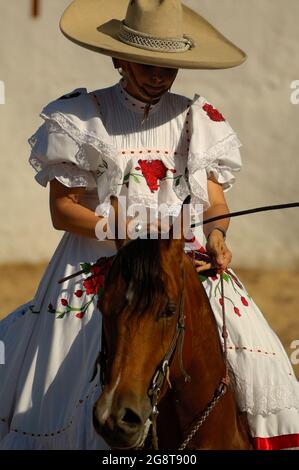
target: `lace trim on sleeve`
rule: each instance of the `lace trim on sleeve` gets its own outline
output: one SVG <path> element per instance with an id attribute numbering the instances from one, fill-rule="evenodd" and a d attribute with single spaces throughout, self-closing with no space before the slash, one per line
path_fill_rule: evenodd
<path id="1" fill-rule="evenodd" d="M 94 173 L 97 183 L 100 197 L 105 197 L 104 203 L 110 200 L 110 196 L 118 193 L 120 187 L 119 185 L 123 180 L 123 172 L 117 161 L 117 150 L 101 136 L 96 134 L 77 127 L 69 117 L 60 112 L 55 112 L 48 115 L 41 113 L 41 116 L 44 120 L 47 127 L 43 132 L 64 134 L 71 138 L 77 145 L 77 151 L 74 157 L 75 162 L 81 170 Z M 45 162 L 40 160 L 37 153 L 35 155 L 35 147 L 42 138 L 47 138 L 41 134 L 43 130 L 42 126 L 28 141 L 32 148 L 32 152 L 29 160 L 34 169 L 39 172 L 45 170 Z M 101 178 L 103 168 L 105 168 L 105 177 L 109 186 L 106 189 L 106 193 L 103 193 L 103 178 Z M 77 175 L 76 181 L 82 185 L 86 175 L 80 178 Z M 92 149 L 95 150 L 92 155 Z M 42 181 L 43 175 L 40 176 Z"/>
<path id="2" fill-rule="evenodd" d="M 76 159 L 81 168 L 89 171 L 93 169 L 87 156 L 87 150 L 88 146 L 93 147 L 100 155 L 104 155 L 111 158 L 115 156 L 116 150 L 112 145 L 94 133 L 85 131 L 85 130 L 77 128 L 71 120 L 65 115 L 59 112 L 55 112 L 49 116 L 41 112 L 41 117 L 50 124 L 49 132 L 61 132 L 61 130 L 71 137 L 79 146 L 79 150 L 76 155 Z"/>
<path id="3" fill-rule="evenodd" d="M 43 186 L 46 186 L 49 181 L 56 179 L 65 186 L 70 188 L 73 187 L 85 187 L 89 190 L 96 188 L 96 181 L 94 175 L 90 172 L 85 171 L 80 169 L 72 163 L 66 162 L 65 163 L 61 163 L 50 165 L 46 167 L 37 173 L 35 177 L 36 181 Z"/>
<path id="4" fill-rule="evenodd" d="M 195 171 L 205 169 L 212 164 L 217 164 L 218 161 L 222 156 L 227 155 L 233 150 L 240 148 L 242 145 L 235 133 L 232 133 L 202 154 L 198 153 L 194 153 L 190 152 L 188 160 L 188 166 L 189 172 L 194 173 Z"/>
<path id="5" fill-rule="evenodd" d="M 187 166 L 188 174 L 188 180 L 190 187 L 190 191 L 193 204 L 203 204 L 203 210 L 208 209 L 210 205 L 208 196 L 207 185 L 207 174 L 213 173 L 218 181 L 223 184 L 224 190 L 228 189 L 232 184 L 235 178 L 232 171 L 239 171 L 240 167 L 236 162 L 230 161 L 229 156 L 230 152 L 241 147 L 241 143 L 235 134 L 232 133 L 202 154 L 190 152 L 188 158 Z M 225 157 L 226 155 L 228 159 L 226 162 Z"/>

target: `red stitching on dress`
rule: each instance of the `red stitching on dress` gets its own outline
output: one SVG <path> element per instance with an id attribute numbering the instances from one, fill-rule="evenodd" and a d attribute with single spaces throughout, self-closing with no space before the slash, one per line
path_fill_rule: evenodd
<path id="1" fill-rule="evenodd" d="M 251 349 L 247 347 L 235 346 L 229 346 L 228 349 L 243 350 L 245 350 L 251 352 L 256 352 L 268 355 L 275 355 L 277 354 L 273 352 L 269 352 L 258 349 Z"/>
<path id="2" fill-rule="evenodd" d="M 52 437 L 65 431 L 69 428 L 70 428 L 73 423 L 73 418 L 72 418 L 67 426 L 55 432 L 42 434 L 40 433 L 37 434 L 28 432 L 22 431 L 16 428 L 12 430 L 13 432 L 20 433 L 24 435 L 29 435 L 33 437 L 48 437 L 52 436 Z M 85 399 L 88 399 L 93 393 L 98 386 L 98 384 L 95 384 L 95 385 L 91 391 L 90 394 L 85 396 Z M 81 399 L 81 401 L 80 399 L 75 407 L 75 409 L 85 401 Z M 1 417 L 0 421 L 5 422 L 7 422 L 7 420 Z"/>
<path id="3" fill-rule="evenodd" d="M 167 155 L 184 156 L 184 154 L 175 150 L 165 149 L 157 149 L 153 148 L 149 149 L 143 149 L 143 150 L 136 148 L 138 149 L 123 149 L 118 151 L 118 154 L 124 155 L 143 154 L 147 155 L 150 154 L 163 154 Z"/>
<path id="4" fill-rule="evenodd" d="M 191 101 L 188 101 L 187 111 L 186 115 L 186 119 L 184 125 L 184 133 L 186 141 L 186 145 L 185 143 L 184 146 L 185 151 L 187 154 L 188 156 L 190 149 L 190 137 L 191 133 L 190 124 L 190 120 L 189 118 L 191 110 L 190 110 L 192 103 Z"/>

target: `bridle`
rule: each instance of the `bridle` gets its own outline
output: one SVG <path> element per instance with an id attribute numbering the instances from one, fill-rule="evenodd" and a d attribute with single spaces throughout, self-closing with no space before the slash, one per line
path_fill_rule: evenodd
<path id="1" fill-rule="evenodd" d="M 184 369 L 183 362 L 183 351 L 185 327 L 185 314 L 184 310 L 185 290 L 185 271 L 183 267 L 183 284 L 179 306 L 179 314 L 174 337 L 168 350 L 156 372 L 152 380 L 148 394 L 151 399 L 152 409 L 151 413 L 152 433 L 152 445 L 154 450 L 158 450 L 157 423 L 157 417 L 159 413 L 158 408 L 158 402 L 159 396 L 165 381 L 166 380 L 171 389 L 171 384 L 169 379 L 170 371 L 170 363 L 178 345 L 179 347 L 179 363 L 181 371 L 185 378 L 185 383 L 191 383 L 191 378 Z M 223 329 L 222 334 L 224 341 L 224 350 L 223 350 L 225 366 L 225 376 L 221 379 L 219 384 L 215 391 L 212 399 L 205 408 L 192 427 L 188 432 L 186 437 L 183 442 L 179 447 L 179 451 L 184 450 L 207 419 L 214 408 L 225 394 L 230 382 L 228 369 L 227 346 L 227 336 L 225 310 L 224 297 L 223 277 L 221 272 L 221 286 L 223 322 Z"/>
<path id="2" fill-rule="evenodd" d="M 179 306 L 178 318 L 174 335 L 169 347 L 154 375 L 147 393 L 150 398 L 152 408 L 150 418 L 152 429 L 152 446 L 154 450 L 158 450 L 157 419 L 159 412 L 158 408 L 159 396 L 166 380 L 170 389 L 171 388 L 170 377 L 170 365 L 178 346 L 180 369 L 184 377 L 185 383 L 191 382 L 191 378 L 184 369 L 183 360 L 183 352 L 185 328 L 185 270 L 182 266 L 182 289 L 180 297 Z M 215 391 L 212 399 L 205 408 L 192 427 L 178 450 L 184 450 L 207 419 L 214 408 L 225 394 L 229 385 L 228 361 L 227 356 L 227 334 L 225 316 L 225 312 L 223 278 L 221 273 L 221 284 L 223 323 L 223 330 L 222 334 L 224 341 L 225 376 L 221 379 L 219 384 Z M 106 379 L 108 358 L 107 341 L 104 329 L 104 325 L 102 323 L 102 334 L 101 351 L 96 361 L 92 381 L 97 373 L 97 365 L 100 365 L 100 381 L 102 390 L 106 383 Z M 138 449 L 143 447 L 146 436 L 146 434 L 143 441 L 138 447 Z M 128 240 L 119 250 L 134 240 Z M 111 268 L 116 260 L 115 256 Z"/>
<path id="3" fill-rule="evenodd" d="M 191 378 L 184 369 L 183 362 L 183 349 L 185 329 L 185 314 L 184 310 L 185 296 L 185 271 L 183 267 L 182 284 L 182 289 L 180 297 L 178 318 L 175 333 L 171 343 L 165 355 L 152 379 L 148 394 L 151 400 L 152 409 L 150 417 L 152 428 L 152 444 L 154 449 L 158 450 L 157 423 L 157 418 L 159 413 L 158 406 L 159 396 L 165 381 L 166 380 L 171 389 L 171 384 L 169 379 L 170 373 L 170 363 L 178 345 L 179 345 L 179 358 L 180 368 L 185 378 L 185 382 L 190 382 Z"/>

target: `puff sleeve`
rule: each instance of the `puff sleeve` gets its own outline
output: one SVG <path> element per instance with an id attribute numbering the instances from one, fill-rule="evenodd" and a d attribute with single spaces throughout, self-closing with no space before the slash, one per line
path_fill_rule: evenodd
<path id="1" fill-rule="evenodd" d="M 85 187 L 89 190 L 96 188 L 98 175 L 103 165 L 115 151 L 111 144 L 109 137 L 99 116 L 98 110 L 92 96 L 84 89 L 77 89 L 72 93 L 50 103 L 43 109 L 40 115 L 44 122 L 34 135 L 30 137 L 28 141 L 31 147 L 29 162 L 36 172 L 35 178 L 40 185 L 46 186 L 48 182 L 55 178 L 67 187 Z"/>
<path id="2" fill-rule="evenodd" d="M 242 145 L 233 129 L 220 112 L 215 108 L 203 97 L 196 95 L 191 106 L 191 137 L 187 165 L 189 182 L 191 195 L 194 203 L 202 203 L 206 210 L 209 206 L 207 187 L 207 181 L 209 177 L 213 176 L 215 180 L 221 184 L 224 191 L 229 190 L 235 181 L 235 173 L 241 170 L 242 164 L 239 149 Z"/>

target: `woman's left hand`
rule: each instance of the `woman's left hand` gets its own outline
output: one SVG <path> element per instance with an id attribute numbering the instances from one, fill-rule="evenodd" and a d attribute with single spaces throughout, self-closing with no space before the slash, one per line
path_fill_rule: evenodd
<path id="1" fill-rule="evenodd" d="M 210 256 L 215 265 L 219 270 L 225 271 L 229 265 L 232 259 L 232 253 L 228 248 L 226 244 L 222 233 L 218 230 L 213 230 L 209 237 L 206 247 L 207 252 Z"/>
<path id="2" fill-rule="evenodd" d="M 197 272 L 203 272 L 212 269 L 216 268 L 225 271 L 230 263 L 232 259 L 232 254 L 226 245 L 224 238 L 221 232 L 216 230 L 211 233 L 208 241 L 206 246 L 207 254 L 207 261 L 194 260 L 194 264 Z"/>

